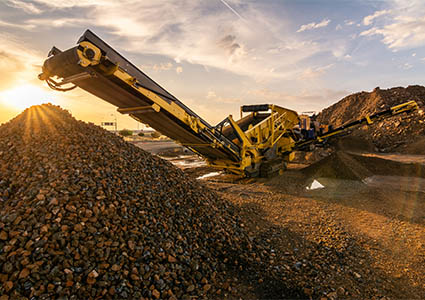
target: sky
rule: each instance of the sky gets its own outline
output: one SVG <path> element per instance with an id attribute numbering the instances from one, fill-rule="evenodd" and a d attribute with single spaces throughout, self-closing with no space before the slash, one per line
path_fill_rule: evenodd
<path id="1" fill-rule="evenodd" d="M 64 93 L 49 90 L 44 82 L 36 79 L 52 45 L 64 50 L 72 48 L 86 29 L 90 29 L 195 112 L 213 125 L 230 115 L 239 116 L 239 106 L 246 104 L 272 103 L 298 111 L 319 111 L 351 93 L 372 90 L 376 87 L 385 88 L 417 84 L 425 86 L 425 1 L 419 0 L 404 1 L 396 0 L 349 0 L 263 0 L 259 1 L 225 0 L 143 0 L 0 0 L 0 124 L 6 122 L 30 105 L 51 102 L 71 111 L 76 118 L 95 123 L 118 120 L 118 128 L 141 129 L 136 121 L 117 112 L 116 108 L 80 89 Z"/>

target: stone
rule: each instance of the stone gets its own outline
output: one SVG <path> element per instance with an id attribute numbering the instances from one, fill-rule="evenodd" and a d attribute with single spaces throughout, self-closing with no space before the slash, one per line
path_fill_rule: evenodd
<path id="1" fill-rule="evenodd" d="M 4 241 L 8 239 L 8 235 L 5 231 L 1 231 L 0 234 L 0 240 L 3 240 Z"/>
<path id="2" fill-rule="evenodd" d="M 30 271 L 26 268 L 24 268 L 24 270 L 23 268 L 19 274 L 19 279 L 22 279 L 27 277 L 30 273 Z"/>
<path id="3" fill-rule="evenodd" d="M 168 255 L 168 262 L 172 263 L 176 263 L 177 261 L 177 259 L 171 255 Z"/>
<path id="4" fill-rule="evenodd" d="M 4 283 L 4 287 L 6 292 L 9 292 L 13 287 L 13 283 L 12 281 L 8 281 Z"/>
<path id="5" fill-rule="evenodd" d="M 161 295 L 159 291 L 155 289 L 152 291 L 152 295 L 156 298 L 154 299 L 159 299 Z"/>
<path id="6" fill-rule="evenodd" d="M 187 289 L 187 292 L 193 292 L 195 290 L 195 286 L 193 285 L 189 285 Z"/>

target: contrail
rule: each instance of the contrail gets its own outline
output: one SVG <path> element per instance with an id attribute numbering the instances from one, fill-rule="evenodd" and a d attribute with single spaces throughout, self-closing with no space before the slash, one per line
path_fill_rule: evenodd
<path id="1" fill-rule="evenodd" d="M 231 7 L 228 3 L 223 0 L 220 0 L 224 5 L 232 11 L 235 15 L 241 19 L 241 20 L 246 21 L 238 12 Z"/>

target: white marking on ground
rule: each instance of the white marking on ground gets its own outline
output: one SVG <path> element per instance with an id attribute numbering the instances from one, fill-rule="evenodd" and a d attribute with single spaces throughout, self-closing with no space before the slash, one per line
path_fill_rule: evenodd
<path id="1" fill-rule="evenodd" d="M 312 190 L 324 188 L 326 186 L 324 186 L 319 182 L 316 180 L 314 180 L 311 184 L 311 185 L 306 187 L 307 190 Z"/>

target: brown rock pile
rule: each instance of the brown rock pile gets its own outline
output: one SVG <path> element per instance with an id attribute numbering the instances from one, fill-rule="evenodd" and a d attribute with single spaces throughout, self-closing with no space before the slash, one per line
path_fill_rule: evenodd
<path id="1" fill-rule="evenodd" d="M 96 126 L 75 120 L 68 112 L 52 105 L 42 105 L 28 109 L 14 119 L 0 126 L 0 295 L 4 295 L 2 299 L 26 297 L 73 299 L 106 298 L 159 299 L 173 298 L 182 299 L 195 296 L 221 298 L 232 289 L 228 282 L 230 266 L 237 266 L 237 270 L 245 270 L 244 261 L 261 264 L 268 251 L 247 238 L 233 213 L 233 208 L 195 180 L 190 179 L 176 167 L 124 141 L 120 138 Z"/>
<path id="2" fill-rule="evenodd" d="M 318 121 L 324 124 L 331 124 L 337 127 L 352 121 L 405 102 L 412 100 L 417 102 L 422 112 L 412 114 L 408 115 L 404 114 L 378 122 L 367 128 L 359 129 L 354 132 L 354 136 L 360 137 L 365 140 L 365 143 L 372 143 L 379 150 L 384 152 L 402 150 L 407 149 L 410 145 L 419 141 L 425 138 L 425 115 L 423 112 L 425 109 L 425 87 L 415 85 L 405 88 L 399 87 L 383 90 L 376 88 L 371 92 L 362 92 L 353 94 L 344 98 L 337 103 L 323 110 L 318 116 Z M 412 148 L 410 152 L 417 153 L 416 148 Z M 425 154 L 420 151 L 418 154 Z"/>

